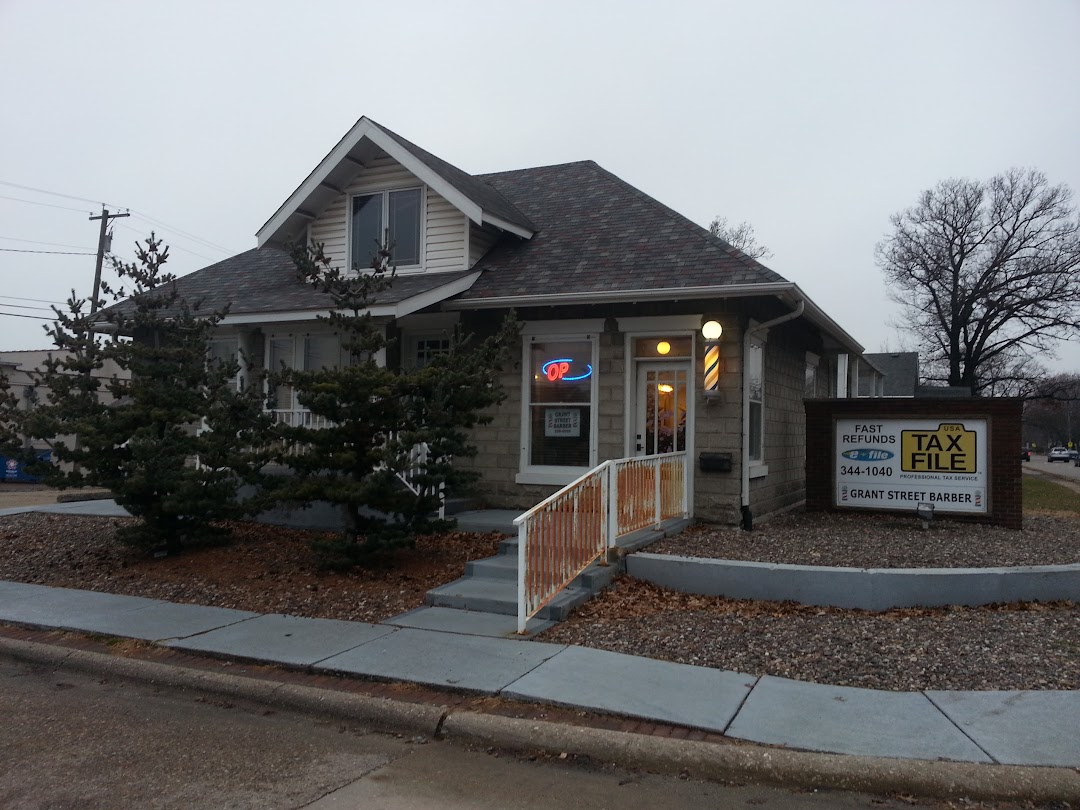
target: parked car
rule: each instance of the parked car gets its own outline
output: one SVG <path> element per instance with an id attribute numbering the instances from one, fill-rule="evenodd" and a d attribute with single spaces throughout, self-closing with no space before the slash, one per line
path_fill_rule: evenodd
<path id="1" fill-rule="evenodd" d="M 1026 448 L 1021 448 L 1021 460 L 1030 462 L 1030 450 Z"/>
<path id="2" fill-rule="evenodd" d="M 1067 448 L 1061 446 L 1050 448 L 1047 457 L 1047 461 L 1050 462 L 1061 461 L 1067 463 L 1072 460 L 1071 453 Z"/>

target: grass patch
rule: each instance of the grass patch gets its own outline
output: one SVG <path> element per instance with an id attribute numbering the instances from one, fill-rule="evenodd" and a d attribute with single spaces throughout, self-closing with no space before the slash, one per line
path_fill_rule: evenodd
<path id="1" fill-rule="evenodd" d="M 1080 516 L 1080 494 L 1065 486 L 1045 479 L 1033 476 L 1023 476 L 1023 497 L 1024 511 L 1043 511 L 1066 512 Z"/>

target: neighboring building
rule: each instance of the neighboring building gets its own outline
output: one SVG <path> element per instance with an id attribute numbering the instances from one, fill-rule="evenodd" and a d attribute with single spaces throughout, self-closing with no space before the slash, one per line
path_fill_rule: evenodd
<path id="1" fill-rule="evenodd" d="M 34 381 L 33 373 L 44 370 L 46 361 L 57 354 L 55 350 L 36 350 L 0 351 L 0 372 L 7 378 L 11 391 L 19 401 L 19 408 L 25 410 L 48 401 L 48 389 Z M 104 380 L 110 379 L 114 376 L 124 377 L 127 373 L 122 371 L 110 360 L 94 375 Z M 24 437 L 24 446 L 39 450 L 49 449 L 49 443 L 43 440 L 34 440 Z M 101 392 L 105 401 L 111 401 L 111 395 Z M 60 437 L 66 441 L 70 441 L 70 436 Z"/>
<path id="2" fill-rule="evenodd" d="M 896 353 L 867 353 L 862 357 L 879 370 L 882 381 L 882 389 L 879 396 L 892 397 L 914 397 L 919 386 L 919 352 L 898 352 Z"/>
<path id="3" fill-rule="evenodd" d="M 258 247 L 179 279 L 179 292 L 211 309 L 231 305 L 212 347 L 217 354 L 240 354 L 258 365 L 310 368 L 343 361 L 337 337 L 316 316 L 327 311 L 329 299 L 298 279 L 283 243 L 301 237 L 320 243 L 338 266 L 364 268 L 384 229 L 389 229 L 399 276 L 371 309 L 395 341 L 381 362 L 411 366 L 447 349 L 455 324 L 477 334 L 489 333 L 511 308 L 524 324 L 519 366 L 504 375 L 508 399 L 494 411 L 494 423 L 474 433 L 480 454 L 461 461 L 482 474 L 484 496 L 490 506 L 527 508 L 606 459 L 671 451 L 688 452 L 691 512 L 701 518 L 734 522 L 746 506 L 759 516 L 794 504 L 805 498 L 803 396 L 858 396 L 860 345 L 792 283 L 591 161 L 471 176 L 367 118 L 361 118 L 258 232 Z M 296 424 L 304 419 L 291 390 L 274 391 L 276 418 Z M 702 335 L 703 324 L 720 324 L 723 334 L 712 343 Z M 697 459 L 709 455 L 709 471 L 698 470 Z"/>

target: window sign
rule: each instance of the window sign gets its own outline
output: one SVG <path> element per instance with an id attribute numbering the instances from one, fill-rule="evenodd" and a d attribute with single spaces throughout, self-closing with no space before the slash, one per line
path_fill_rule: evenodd
<path id="1" fill-rule="evenodd" d="M 836 505 L 844 507 L 905 510 L 914 511 L 920 503 L 929 503 L 939 512 L 986 513 L 988 484 L 987 420 L 943 417 L 938 419 L 837 419 L 835 430 L 835 457 Z"/>
<path id="2" fill-rule="evenodd" d="M 580 437 L 581 417 L 581 409 L 573 408 L 546 408 L 545 413 L 545 437 L 565 437 L 576 438 Z"/>

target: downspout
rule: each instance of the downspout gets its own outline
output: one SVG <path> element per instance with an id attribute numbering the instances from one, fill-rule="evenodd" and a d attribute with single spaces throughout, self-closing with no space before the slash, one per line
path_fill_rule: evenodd
<path id="1" fill-rule="evenodd" d="M 742 423 L 741 472 L 741 528 L 748 531 L 752 530 L 752 513 L 750 507 L 750 450 L 749 446 L 750 426 L 749 397 L 750 391 L 746 363 L 752 338 L 757 334 L 778 325 L 801 317 L 804 311 L 804 300 L 800 299 L 793 311 L 769 321 L 748 328 L 743 336 L 742 371 Z M 764 423 L 764 412 L 761 419 Z"/>

